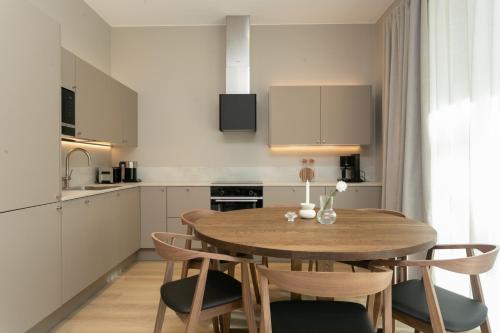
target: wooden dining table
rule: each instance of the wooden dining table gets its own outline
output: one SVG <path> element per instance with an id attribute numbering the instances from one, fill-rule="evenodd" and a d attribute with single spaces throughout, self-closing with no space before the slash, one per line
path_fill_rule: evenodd
<path id="1" fill-rule="evenodd" d="M 412 219 L 373 211 L 350 209 L 336 209 L 337 218 L 335 223 L 327 225 L 320 224 L 314 219 L 297 218 L 294 222 L 288 222 L 284 215 L 289 211 L 298 212 L 299 207 L 275 207 L 232 211 L 216 213 L 198 220 L 195 226 L 195 233 L 198 238 L 218 248 L 237 253 L 292 259 L 292 269 L 299 269 L 297 263 L 303 260 L 344 261 L 348 262 L 401 257 L 428 250 L 436 244 L 437 235 L 435 230 L 429 225 Z"/>

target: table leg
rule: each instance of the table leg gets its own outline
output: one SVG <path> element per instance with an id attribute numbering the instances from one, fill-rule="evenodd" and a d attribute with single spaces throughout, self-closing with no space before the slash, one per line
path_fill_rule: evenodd
<path id="1" fill-rule="evenodd" d="M 299 259 L 291 259 L 291 270 L 294 271 L 302 271 L 302 261 Z M 291 299 L 294 300 L 301 300 L 301 294 L 291 293 Z"/>

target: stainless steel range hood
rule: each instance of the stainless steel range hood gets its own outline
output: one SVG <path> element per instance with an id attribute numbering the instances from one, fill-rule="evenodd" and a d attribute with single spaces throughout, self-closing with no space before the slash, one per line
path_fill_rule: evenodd
<path id="1" fill-rule="evenodd" d="M 226 16 L 226 94 L 246 94 L 250 93 L 250 16 Z"/>
<path id="2" fill-rule="evenodd" d="M 226 93 L 219 96 L 219 127 L 221 131 L 256 131 L 256 94 L 250 94 L 250 16 L 226 16 Z"/>

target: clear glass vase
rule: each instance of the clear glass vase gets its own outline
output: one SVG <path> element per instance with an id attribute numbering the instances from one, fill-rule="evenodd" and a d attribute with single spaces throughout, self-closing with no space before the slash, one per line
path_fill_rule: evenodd
<path id="1" fill-rule="evenodd" d="M 321 195 L 320 198 L 320 209 L 317 214 L 317 221 L 322 224 L 333 224 L 336 220 L 337 215 L 333 208 L 333 198 L 329 198 L 331 197 L 327 195 Z"/>

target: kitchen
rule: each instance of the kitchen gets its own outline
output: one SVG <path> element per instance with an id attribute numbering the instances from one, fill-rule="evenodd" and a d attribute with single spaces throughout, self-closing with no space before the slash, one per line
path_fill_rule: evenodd
<path id="1" fill-rule="evenodd" d="M 214 12 L 216 2 L 201 4 L 198 12 L 179 2 L 168 4 L 143 3 L 113 4 L 98 0 L 50 1 L 34 0 L 24 1 L 2 0 L 0 39 L 8 51 L 1 58 L 3 68 L 0 137 L 0 245 L 7 258 L 2 261 L 0 331 L 12 332 L 87 331 L 76 322 L 102 294 L 117 288 L 129 288 L 123 284 L 139 268 L 156 272 L 144 297 L 148 297 L 148 322 L 129 327 L 130 332 L 152 331 L 164 265 L 152 239 L 152 232 L 186 234 L 185 212 L 196 210 L 275 209 L 286 207 L 280 217 L 289 210 L 298 213 L 307 196 L 317 209 L 325 205 L 319 199 L 335 192 L 338 181 L 347 181 L 347 190 L 335 196 L 334 210 L 341 210 L 384 209 L 397 210 L 418 221 L 428 222 L 419 200 L 405 198 L 418 192 L 415 186 L 408 190 L 408 175 L 415 174 L 406 159 L 409 148 L 394 146 L 399 135 L 389 118 L 386 52 L 387 19 L 403 1 L 357 1 L 349 7 L 323 3 L 310 12 L 281 11 L 282 1 L 264 8 L 239 5 Z M 99 332 L 125 330 L 116 320 L 108 329 L 96 318 L 85 322 Z M 183 323 L 168 312 L 163 331 L 184 331 Z M 287 260 L 270 256 L 269 261 L 283 269 Z M 216 325 L 208 321 L 199 325 L 206 331 L 215 330 Z M 306 1 L 294 0 L 296 8 L 308 9 Z M 254 253 L 256 262 L 268 257 L 264 253 Z M 230 329 L 240 324 L 234 314 Z M 397 332 L 410 329 L 397 322 Z M 253 289 L 256 304 L 259 287 Z M 229 325 L 219 323 L 224 332 Z M 485 239 L 488 244 L 497 240 Z"/>

